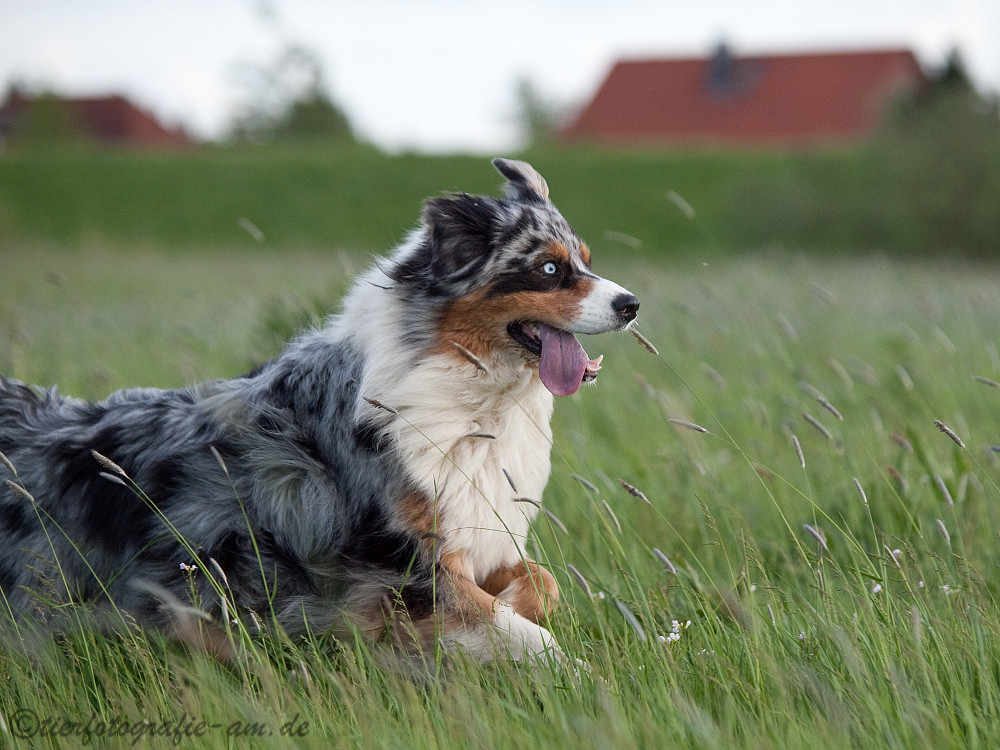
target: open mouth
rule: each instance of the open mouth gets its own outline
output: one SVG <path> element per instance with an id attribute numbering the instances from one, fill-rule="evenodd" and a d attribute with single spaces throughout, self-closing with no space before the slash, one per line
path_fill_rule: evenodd
<path id="1" fill-rule="evenodd" d="M 515 321 L 507 326 L 508 334 L 520 347 L 539 362 L 539 375 L 544 386 L 556 396 L 566 396 L 576 392 L 581 384 L 595 379 L 604 355 L 591 360 L 573 333 L 535 321 Z"/>

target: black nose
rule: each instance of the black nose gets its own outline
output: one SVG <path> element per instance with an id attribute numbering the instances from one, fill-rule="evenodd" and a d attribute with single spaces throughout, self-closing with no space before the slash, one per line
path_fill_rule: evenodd
<path id="1" fill-rule="evenodd" d="M 640 302 L 633 294 L 621 294 L 613 300 L 612 305 L 617 314 L 623 318 L 626 322 L 630 322 L 636 317 Z"/>

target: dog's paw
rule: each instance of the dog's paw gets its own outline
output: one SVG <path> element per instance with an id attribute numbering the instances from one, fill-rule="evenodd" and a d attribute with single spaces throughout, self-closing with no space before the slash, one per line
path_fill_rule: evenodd
<path id="1" fill-rule="evenodd" d="M 516 613 L 509 604 L 499 603 L 494 612 L 493 629 L 499 637 L 499 645 L 503 647 L 511 658 L 518 661 L 531 661 L 550 664 L 565 664 L 566 660 L 553 635 L 545 628 Z"/>
<path id="2" fill-rule="evenodd" d="M 553 666 L 568 663 L 566 658 L 551 633 L 545 628 L 516 613 L 511 605 L 498 601 L 494 605 L 492 622 L 483 622 L 472 627 L 464 628 L 447 633 L 441 639 L 441 643 L 447 648 L 466 653 L 482 663 L 507 658 L 522 662 L 531 662 Z"/>

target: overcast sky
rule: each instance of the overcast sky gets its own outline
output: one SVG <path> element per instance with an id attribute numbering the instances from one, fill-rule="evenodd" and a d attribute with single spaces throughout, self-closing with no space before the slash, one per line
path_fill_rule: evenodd
<path id="1" fill-rule="evenodd" d="M 1000 92 L 1000 0 L 578 0 L 91 0 L 0 0 L 0 83 L 15 81 L 72 94 L 125 93 L 170 123 L 182 123 L 201 137 L 219 137 L 244 92 L 235 73 L 243 63 L 267 63 L 285 43 L 305 44 L 320 56 L 331 92 L 364 137 L 387 149 L 501 151 L 516 145 L 514 92 L 517 80 L 527 78 L 545 95 L 563 104 L 578 104 L 588 99 L 616 58 L 705 55 L 724 38 L 736 53 L 907 46 L 928 66 L 939 65 L 950 48 L 959 47 L 978 86 Z"/>

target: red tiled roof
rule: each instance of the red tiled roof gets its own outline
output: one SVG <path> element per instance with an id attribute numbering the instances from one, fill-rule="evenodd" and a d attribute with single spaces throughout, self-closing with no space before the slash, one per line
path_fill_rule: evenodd
<path id="1" fill-rule="evenodd" d="M 693 59 L 627 60 L 616 63 L 592 100 L 561 134 L 565 140 L 612 144 L 696 143 L 741 145 L 798 144 L 854 139 L 869 132 L 877 125 L 885 107 L 894 95 L 922 87 L 927 80 L 912 52 L 900 50 L 734 57 L 722 46 L 714 57 Z"/>
<path id="2" fill-rule="evenodd" d="M 150 147 L 182 147 L 191 145 L 191 139 L 180 129 L 173 129 L 163 126 L 153 114 L 137 106 L 123 96 L 111 95 L 100 97 L 72 98 L 55 97 L 49 101 L 68 115 L 72 126 L 78 134 L 107 145 L 118 145 Z M 6 122 L 16 137 L 19 124 L 41 100 L 15 91 L 11 93 L 0 109 L 1 119 Z"/>

